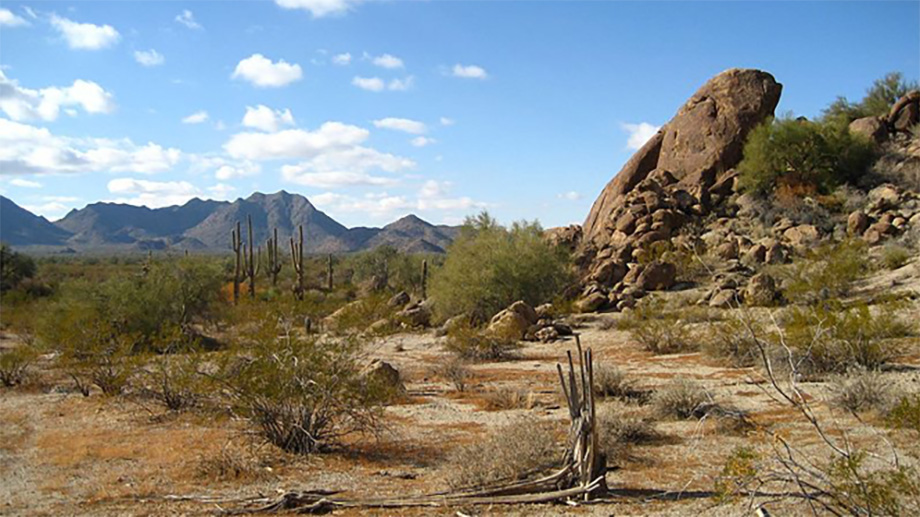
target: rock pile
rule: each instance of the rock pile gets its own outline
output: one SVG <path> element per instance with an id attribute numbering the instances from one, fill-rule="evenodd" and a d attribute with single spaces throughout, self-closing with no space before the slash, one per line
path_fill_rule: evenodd
<path id="1" fill-rule="evenodd" d="M 562 336 L 573 335 L 572 327 L 553 319 L 553 308 L 551 304 L 540 305 L 536 310 L 524 301 L 516 301 L 507 308 L 494 315 L 488 327 L 487 332 L 504 337 L 511 337 L 528 341 L 553 342 Z"/>
<path id="2" fill-rule="evenodd" d="M 899 235 L 911 227 L 920 228 L 920 195 L 916 192 L 903 189 L 891 184 L 884 184 L 870 191 L 868 195 L 868 203 L 865 209 L 852 212 L 847 219 L 847 233 L 852 236 L 859 236 L 871 245 L 879 243 L 889 238 Z"/>
<path id="3" fill-rule="evenodd" d="M 584 224 L 581 244 L 576 260 L 585 272 L 585 286 L 578 304 L 580 310 L 591 311 L 609 307 L 623 308 L 632 306 L 645 291 L 670 288 L 675 282 L 676 266 L 665 262 L 653 261 L 641 266 L 639 258 L 655 242 L 669 240 L 688 222 L 704 216 L 733 191 L 736 175 L 734 168 L 741 159 L 744 142 L 749 132 L 773 113 L 780 97 L 781 87 L 770 74 L 757 70 L 733 69 L 719 74 L 703 85 L 666 125 L 636 153 L 606 187 L 594 204 Z M 730 256 L 737 256 L 741 249 L 731 246 L 719 251 Z"/>

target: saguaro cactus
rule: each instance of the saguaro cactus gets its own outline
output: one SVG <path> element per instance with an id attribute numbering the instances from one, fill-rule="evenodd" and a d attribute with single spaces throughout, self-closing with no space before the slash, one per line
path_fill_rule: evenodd
<path id="1" fill-rule="evenodd" d="M 273 232 L 273 238 L 269 238 L 267 241 L 267 259 L 266 274 L 271 279 L 272 287 L 276 287 L 277 283 L 278 275 L 282 269 L 282 264 L 278 248 L 278 231 L 276 227 Z"/>
<path id="2" fill-rule="evenodd" d="M 303 226 L 299 225 L 299 242 L 295 248 L 295 242 L 293 237 L 290 238 L 290 243 L 292 262 L 292 266 L 296 275 L 296 281 L 293 287 L 293 291 L 294 295 L 297 300 L 302 300 L 304 292 L 304 279 L 303 248 L 304 241 L 303 232 Z"/>
<path id="3" fill-rule="evenodd" d="M 248 278 L 248 288 L 250 297 L 254 299 L 256 294 L 255 279 L 261 268 L 261 248 L 258 249 L 258 255 L 255 255 L 255 247 L 253 241 L 253 230 L 251 216 L 248 216 L 248 258 L 246 254 L 245 246 L 244 249 L 245 271 Z"/>
<path id="4" fill-rule="evenodd" d="M 422 261 L 421 278 L 421 300 L 427 299 L 427 289 L 428 267 L 428 263 L 427 259 Z"/>
<path id="5" fill-rule="evenodd" d="M 241 253 L 243 250 L 241 235 L 241 228 L 240 223 L 238 220 L 236 224 L 236 229 L 231 231 L 232 237 L 232 248 L 235 254 L 235 268 L 233 294 L 233 304 L 238 304 L 240 289 L 242 266 L 242 262 L 243 258 Z"/>
<path id="6" fill-rule="evenodd" d="M 328 293 L 333 291 L 334 284 L 333 279 L 334 281 L 333 257 L 331 253 L 327 257 L 327 286 L 326 286 Z"/>

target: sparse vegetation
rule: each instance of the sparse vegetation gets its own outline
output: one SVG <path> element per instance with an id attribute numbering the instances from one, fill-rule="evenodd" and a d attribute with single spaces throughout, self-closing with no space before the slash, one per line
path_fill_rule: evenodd
<path id="1" fill-rule="evenodd" d="M 597 422 L 599 433 L 600 448 L 605 452 L 608 462 L 624 459 L 630 446 L 654 443 L 663 437 L 651 419 L 634 416 L 624 415 L 621 409 L 608 406 L 601 408 L 598 412 Z"/>
<path id="2" fill-rule="evenodd" d="M 12 349 L 0 352 L 0 383 L 7 387 L 11 387 L 22 384 L 27 376 L 29 368 L 38 356 L 38 352 L 32 347 L 27 345 L 21 345 Z"/>
<path id="3" fill-rule="evenodd" d="M 709 323 L 701 333 L 701 348 L 704 353 L 712 357 L 726 359 L 733 367 L 747 367 L 752 366 L 760 360 L 760 352 L 754 337 L 748 329 L 751 325 L 755 330 L 755 334 L 762 334 L 763 330 L 759 322 L 742 314 L 723 321 Z"/>
<path id="4" fill-rule="evenodd" d="M 654 392 L 652 399 L 653 406 L 657 414 L 662 418 L 687 419 L 704 417 L 714 405 L 711 395 L 697 382 L 687 379 L 679 379 Z"/>
<path id="5" fill-rule="evenodd" d="M 446 350 L 455 354 L 459 359 L 480 361 L 491 360 L 503 360 L 512 358 L 521 347 L 520 343 L 515 338 L 502 336 L 487 332 L 468 325 L 459 325 L 449 330 L 447 340 L 444 346 Z"/>
<path id="6" fill-rule="evenodd" d="M 651 300 L 638 305 L 628 318 L 618 320 L 618 327 L 622 330 L 628 330 L 633 338 L 646 350 L 656 354 L 667 354 L 687 352 L 697 350 L 699 345 L 697 339 L 688 321 L 684 319 L 679 311 L 670 311 L 665 309 L 662 303 Z"/>
<path id="7" fill-rule="evenodd" d="M 890 406 L 893 396 L 892 390 L 888 380 L 884 378 L 882 374 L 876 371 L 853 370 L 844 374 L 833 377 L 830 382 L 832 395 L 831 402 L 838 407 L 854 412 L 861 412 L 872 410 L 883 412 Z"/>
<path id="8" fill-rule="evenodd" d="M 624 372 L 620 369 L 614 366 L 599 364 L 594 368 L 594 392 L 601 397 L 608 397 L 626 400 L 641 398 L 642 393 L 637 389 L 634 381 Z"/>
<path id="9" fill-rule="evenodd" d="M 455 489 L 482 486 L 496 482 L 525 479 L 556 464 L 560 459 L 561 449 L 557 439 L 557 432 L 552 424 L 527 417 L 497 430 L 482 441 L 458 447 L 449 457 L 448 463 L 451 467 L 447 479 L 449 485 Z"/>
<path id="10" fill-rule="evenodd" d="M 908 248 L 895 244 L 888 244 L 882 248 L 881 264 L 885 269 L 894 270 L 904 266 L 911 258 L 913 254 Z"/>
<path id="11" fill-rule="evenodd" d="M 462 392 L 466 391 L 467 386 L 474 375 L 472 370 L 468 367 L 464 361 L 458 358 L 454 358 L 439 365 L 433 369 L 433 373 L 451 384 L 457 392 Z"/>
<path id="12" fill-rule="evenodd" d="M 892 72 L 887 74 L 882 78 L 876 80 L 868 90 L 862 100 L 853 104 L 844 97 L 838 97 L 824 112 L 822 117 L 826 120 L 840 120 L 846 123 L 862 117 L 887 115 L 893 104 L 904 95 L 912 90 L 918 89 L 918 83 L 905 80 L 903 74 L 899 72 Z"/>
<path id="13" fill-rule="evenodd" d="M 506 229 L 484 212 L 476 217 L 467 219 L 458 237 L 450 247 L 442 267 L 433 272 L 429 291 L 435 302 L 436 313 L 443 320 L 459 314 L 468 314 L 477 322 L 486 321 L 499 311 L 515 301 L 522 300 L 533 306 L 552 300 L 572 278 L 569 259 L 565 251 L 549 244 L 543 237 L 542 228 L 536 223 L 519 222 Z"/>
<path id="14" fill-rule="evenodd" d="M 908 429 L 920 433 L 920 395 L 916 394 L 902 396 L 892 407 L 886 417 L 886 421 L 889 426 L 899 429 Z"/>
<path id="15" fill-rule="evenodd" d="M 536 398 L 534 393 L 526 390 L 504 387 L 484 393 L 485 409 L 493 411 L 501 411 L 519 409 L 533 409 L 537 403 Z"/>
<path id="16" fill-rule="evenodd" d="M 869 262 L 867 258 L 867 247 L 864 242 L 857 240 L 848 240 L 843 242 L 822 245 L 811 251 L 807 257 L 794 263 L 782 272 L 786 279 L 783 295 L 792 302 L 810 304 L 846 296 L 850 293 L 854 282 L 864 276 L 869 270 Z"/>

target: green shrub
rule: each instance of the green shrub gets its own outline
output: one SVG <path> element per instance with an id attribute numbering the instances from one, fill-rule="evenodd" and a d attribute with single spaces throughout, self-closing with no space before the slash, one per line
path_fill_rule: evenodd
<path id="1" fill-rule="evenodd" d="M 704 417 L 714 405 L 711 395 L 696 381 L 685 379 L 679 379 L 653 393 L 652 403 L 658 415 L 663 418 L 687 419 Z"/>
<path id="2" fill-rule="evenodd" d="M 643 393 L 637 389 L 634 381 L 622 370 L 614 366 L 610 366 L 602 364 L 598 364 L 594 369 L 594 393 L 601 397 L 610 397 L 620 399 L 625 401 L 633 399 L 642 398 Z"/>
<path id="3" fill-rule="evenodd" d="M 745 446 L 735 448 L 726 460 L 719 475 L 714 482 L 714 498 L 717 502 L 724 503 L 731 501 L 744 492 L 748 486 L 756 482 L 759 473 L 758 464 L 761 460 L 761 456 L 752 448 Z"/>
<path id="4" fill-rule="evenodd" d="M 912 395 L 902 396 L 894 406 L 890 410 L 886 417 L 886 421 L 889 426 L 899 429 L 910 429 L 920 433 L 920 395 L 914 394 Z"/>
<path id="5" fill-rule="evenodd" d="M 884 246 L 882 250 L 881 263 L 884 268 L 890 270 L 898 269 L 906 264 L 913 255 L 910 250 L 902 246 L 893 244 L 889 244 Z"/>
<path id="6" fill-rule="evenodd" d="M 628 330 L 633 338 L 648 351 L 657 354 L 668 354 L 695 351 L 699 347 L 697 338 L 688 321 L 684 319 L 679 311 L 668 311 L 660 301 L 650 300 L 640 304 L 626 317 L 618 320 L 618 329 L 623 330 Z"/>
<path id="7" fill-rule="evenodd" d="M 845 124 L 833 123 L 820 123 L 785 118 L 774 120 L 769 120 L 752 130 L 744 147 L 744 157 L 739 166 L 739 185 L 742 190 L 762 194 L 772 194 L 777 188 L 800 193 L 828 193 L 837 185 L 854 181 L 864 174 L 873 160 L 874 152 L 871 143 L 861 137 L 850 134 Z"/>
<path id="8" fill-rule="evenodd" d="M 550 301 L 572 278 L 569 257 L 565 251 L 550 244 L 544 239 L 542 230 L 537 223 L 515 222 L 510 229 L 503 228 L 485 212 L 476 218 L 467 220 L 457 238 L 449 248 L 443 266 L 433 273 L 429 290 L 438 316 L 442 320 L 463 313 L 469 314 L 475 321 L 482 322 L 517 300 L 522 300 L 533 306 Z"/>
<path id="9" fill-rule="evenodd" d="M 503 360 L 513 357 L 515 353 L 521 346 L 517 339 L 510 337 L 500 336 L 469 325 L 458 325 L 450 329 L 444 346 L 446 350 L 455 354 L 461 359 L 465 360 L 486 361 Z"/>
<path id="10" fill-rule="evenodd" d="M 905 81 L 901 72 L 890 72 L 884 77 L 876 80 L 866 93 L 863 99 L 857 103 L 851 103 L 844 97 L 839 97 L 824 111 L 823 116 L 825 120 L 841 120 L 847 123 L 858 118 L 870 116 L 883 116 L 888 114 L 892 105 L 905 94 L 912 90 L 918 89 L 918 83 L 911 81 Z"/>
<path id="11" fill-rule="evenodd" d="M 38 352 L 33 347 L 26 345 L 21 345 L 11 349 L 0 352 L 0 383 L 8 387 L 12 387 L 23 383 L 27 376 L 29 368 L 38 356 Z"/>
<path id="12" fill-rule="evenodd" d="M 36 265 L 33 259 L 26 255 L 13 251 L 4 243 L 0 243 L 0 293 L 16 288 L 24 279 L 31 279 L 36 274 Z"/>
<path id="13" fill-rule="evenodd" d="M 345 436 L 355 433 L 376 432 L 379 428 L 380 407 L 394 395 L 392 387 L 386 386 L 378 377 L 362 375 L 360 365 L 360 343 L 353 339 L 326 339 L 302 335 L 282 322 L 262 320 L 244 336 L 241 354 L 227 354 L 216 377 L 225 386 L 235 410 L 249 418 L 266 441 L 288 452 L 306 454 L 327 450 Z"/>
<path id="14" fill-rule="evenodd" d="M 855 281 L 863 277 L 869 270 L 870 265 L 867 258 L 868 246 L 861 240 L 851 239 L 839 243 L 822 245 L 810 251 L 805 258 L 794 263 L 780 273 L 786 279 L 783 296 L 793 302 L 811 304 L 848 295 Z"/>
<path id="15" fill-rule="evenodd" d="M 119 331 L 108 319 L 98 313 L 86 312 L 84 307 L 65 313 L 56 328 L 55 341 L 64 370 L 71 376 L 80 392 L 89 397 L 91 386 L 95 385 L 106 395 L 110 396 L 120 394 L 136 371 L 138 361 L 133 351 L 139 340 L 137 335 Z"/>
<path id="16" fill-rule="evenodd" d="M 889 407 L 893 395 L 891 387 L 888 382 L 878 371 L 852 370 L 846 374 L 838 375 L 831 380 L 831 402 L 836 406 L 854 412 L 863 412 L 869 410 L 883 411 Z"/>
<path id="17" fill-rule="evenodd" d="M 743 320 L 739 318 L 731 318 L 725 321 L 707 324 L 705 331 L 700 332 L 701 348 L 704 353 L 711 357 L 725 359 L 734 367 L 748 367 L 757 364 L 761 359 L 760 347 L 758 346 L 757 337 L 765 337 L 763 327 L 758 322 Z M 753 336 L 750 330 L 754 331 Z"/>

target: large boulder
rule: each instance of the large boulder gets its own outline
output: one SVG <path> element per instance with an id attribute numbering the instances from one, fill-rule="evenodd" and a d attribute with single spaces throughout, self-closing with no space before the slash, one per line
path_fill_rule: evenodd
<path id="1" fill-rule="evenodd" d="M 720 174 L 731 170 L 741 161 L 744 142 L 749 132 L 768 117 L 772 116 L 779 99 L 782 87 L 770 74 L 759 70 L 745 69 L 730 69 L 715 76 L 702 86 L 680 109 L 675 116 L 652 137 L 625 165 L 604 189 L 594 204 L 583 226 L 584 240 L 601 245 L 609 236 L 605 228 L 613 213 L 622 205 L 623 197 L 655 170 L 667 171 L 671 177 L 691 188 L 702 187 L 708 196 L 708 189 L 721 179 Z"/>
<path id="2" fill-rule="evenodd" d="M 751 305 L 757 305 L 764 306 L 771 305 L 778 298 L 778 293 L 775 281 L 771 276 L 765 273 L 759 273 L 751 278 L 744 292 L 744 298 L 745 302 Z"/>
<path id="3" fill-rule="evenodd" d="M 672 263 L 656 261 L 647 265 L 638 276 L 637 283 L 641 288 L 647 291 L 668 289 L 673 286 L 676 280 L 676 268 Z"/>
<path id="4" fill-rule="evenodd" d="M 505 337 L 511 337 L 520 338 L 524 336 L 531 325 L 537 323 L 538 319 L 536 312 L 530 305 L 522 301 L 516 301 L 507 308 L 496 314 L 491 320 L 487 330 L 491 333 Z"/>
<path id="5" fill-rule="evenodd" d="M 873 116 L 856 119 L 849 124 L 849 132 L 860 135 L 877 144 L 883 143 L 888 138 L 888 129 L 884 120 L 878 117 Z"/>
<path id="6" fill-rule="evenodd" d="M 900 98 L 892 107 L 887 118 L 887 123 L 891 131 L 904 132 L 909 132 L 913 126 L 920 122 L 920 91 L 913 90 Z"/>

